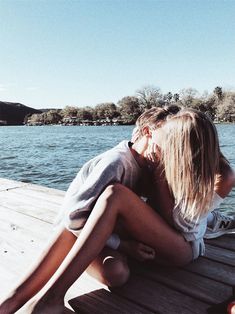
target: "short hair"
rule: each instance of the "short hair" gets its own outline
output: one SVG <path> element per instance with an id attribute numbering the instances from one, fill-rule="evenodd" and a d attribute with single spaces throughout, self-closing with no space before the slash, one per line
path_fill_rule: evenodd
<path id="1" fill-rule="evenodd" d="M 145 127 L 149 127 L 151 129 L 155 129 L 159 127 L 166 119 L 169 115 L 174 115 L 180 111 L 181 109 L 179 106 L 175 105 L 168 105 L 170 106 L 158 107 L 153 107 L 145 111 L 137 118 L 136 122 L 136 126 L 133 131 L 132 136 L 132 141 L 134 142 L 140 138 L 143 134 L 143 130 Z"/>

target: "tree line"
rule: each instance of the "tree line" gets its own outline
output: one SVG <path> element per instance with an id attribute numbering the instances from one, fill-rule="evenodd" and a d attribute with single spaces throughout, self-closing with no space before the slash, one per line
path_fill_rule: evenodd
<path id="1" fill-rule="evenodd" d="M 40 114 L 34 114 L 29 117 L 27 117 L 25 123 L 30 125 L 47 124 L 91 125 L 116 124 L 134 124 L 137 118 L 143 111 L 152 107 L 163 107 L 167 105 L 177 105 L 183 107 L 197 109 L 207 114 L 216 122 L 235 122 L 235 91 L 223 91 L 222 87 L 216 86 L 212 93 L 204 92 L 201 96 L 196 89 L 192 88 L 183 89 L 178 93 L 174 93 L 169 92 L 164 95 L 159 88 L 154 86 L 146 86 L 136 91 L 135 96 L 126 96 L 121 99 L 117 103 L 109 102 L 98 104 L 93 107 L 89 106 L 83 107 L 67 106 L 63 109 L 54 109 L 46 111 Z"/>

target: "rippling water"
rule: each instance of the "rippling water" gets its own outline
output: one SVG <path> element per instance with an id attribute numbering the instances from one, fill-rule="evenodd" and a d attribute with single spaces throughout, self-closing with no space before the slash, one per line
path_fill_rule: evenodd
<path id="1" fill-rule="evenodd" d="M 102 127 L 90 126 L 76 126 L 70 127 L 48 126 L 34 127 L 18 126 L 16 127 L 0 127 L 0 145 L 1 149 L 0 160 L 1 164 L 0 171 L 0 177 L 4 177 L 21 181 L 34 183 L 63 190 L 66 190 L 79 169 L 85 162 L 99 153 L 111 148 L 123 139 L 129 139 L 134 126 L 106 126 Z M 221 149 L 232 165 L 235 169 L 235 124 L 221 124 L 217 126 L 220 139 Z M 223 209 L 228 212 L 235 212 L 235 188 L 232 192 L 223 205 Z"/>

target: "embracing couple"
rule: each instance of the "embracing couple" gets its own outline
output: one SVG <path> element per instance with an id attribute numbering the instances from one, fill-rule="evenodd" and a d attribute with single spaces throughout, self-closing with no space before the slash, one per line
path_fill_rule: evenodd
<path id="1" fill-rule="evenodd" d="M 216 129 L 211 120 L 203 113 L 190 109 L 180 109 L 176 105 L 163 108 L 153 108 L 144 112 L 137 120 L 131 141 L 124 141 L 108 151 L 88 161 L 80 170 L 67 191 L 54 235 L 40 259 L 24 279 L 0 306 L 0 314 L 14 313 L 24 305 L 28 313 L 42 313 L 46 314 L 63 313 L 65 293 L 80 275 L 85 271 L 103 283 L 111 287 L 123 285 L 129 277 L 128 255 L 141 261 L 150 260 L 157 264 L 182 266 L 196 259 L 205 252 L 204 237 L 210 238 L 219 236 L 235 229 L 235 222 L 233 218 L 225 217 L 218 210 L 219 205 L 231 190 L 234 184 L 234 173 L 225 157 L 221 153 Z"/>

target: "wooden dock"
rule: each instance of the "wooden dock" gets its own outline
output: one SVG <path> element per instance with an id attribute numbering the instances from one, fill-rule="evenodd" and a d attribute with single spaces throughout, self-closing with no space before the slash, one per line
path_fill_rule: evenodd
<path id="1" fill-rule="evenodd" d="M 202 314 L 207 313 L 208 308 L 215 309 L 209 313 L 226 314 L 225 310 L 214 305 L 221 303 L 232 296 L 232 288 L 235 284 L 235 235 L 228 235 L 214 240 L 207 241 L 206 255 L 195 262 L 183 268 L 158 267 L 149 265 L 133 264 L 131 278 L 125 286 L 111 291 L 105 286 L 99 283 L 86 274 L 83 274 L 67 293 L 66 299 L 76 313 L 103 314 L 148 314 L 152 313 L 173 314 Z M 13 287 L 22 275 L 37 258 L 51 234 L 53 229 L 52 224 L 64 196 L 65 192 L 36 185 L 4 179 L 0 179 L 0 293 L 0 300 Z"/>

